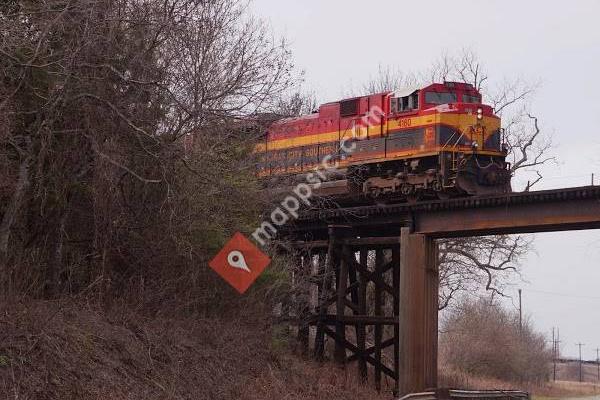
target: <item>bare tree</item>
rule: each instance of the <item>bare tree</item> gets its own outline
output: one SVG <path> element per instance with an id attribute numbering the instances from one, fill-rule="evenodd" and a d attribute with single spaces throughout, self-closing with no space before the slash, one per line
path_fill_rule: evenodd
<path id="1" fill-rule="evenodd" d="M 471 84 L 475 88 L 481 92 L 488 80 L 487 72 L 484 67 L 480 62 L 478 56 L 472 51 L 464 49 L 459 54 L 453 55 L 446 53 L 438 59 L 434 61 L 429 71 L 422 75 L 422 80 L 433 82 L 454 81 L 458 81 Z"/>
<path id="2" fill-rule="evenodd" d="M 417 83 L 423 85 L 433 82 L 454 81 L 469 83 L 482 92 L 485 102 L 493 106 L 496 114 L 502 117 L 505 139 L 509 147 L 509 158 L 513 175 L 520 175 L 524 173 L 534 173 L 536 178 L 529 182 L 523 190 L 528 190 L 543 178 L 541 167 L 555 159 L 551 153 L 552 147 L 551 137 L 542 131 L 537 119 L 529 109 L 529 104 L 539 83 L 529 84 L 521 79 L 505 80 L 493 87 L 485 67 L 474 51 L 462 50 L 455 55 L 445 54 L 433 62 L 431 69 L 418 74 L 407 73 L 391 68 L 379 67 L 379 76 L 372 78 L 361 88 L 361 92 L 377 92 L 396 89 Z M 441 240 L 439 244 L 441 261 L 440 272 L 440 308 L 446 308 L 460 293 L 477 291 L 482 288 L 503 296 L 506 282 L 519 273 L 519 262 L 532 246 L 532 238 L 527 236 L 492 236 L 488 237 Z"/>
<path id="3" fill-rule="evenodd" d="M 534 180 L 527 183 L 523 190 L 529 190 L 543 178 L 541 166 L 557 160 L 552 154 L 552 137 L 541 130 L 538 119 L 530 109 L 530 103 L 540 84 L 539 82 L 530 83 L 520 78 L 506 79 L 491 88 L 489 77 L 485 67 L 474 52 L 464 48 L 460 53 L 454 56 L 446 54 L 436 61 L 428 73 L 423 75 L 423 79 L 428 79 L 432 82 L 449 81 L 458 81 L 468 83 L 472 85 L 483 94 L 483 101 L 493 107 L 495 113 L 502 118 L 505 140 L 509 150 L 508 158 L 511 163 L 511 170 L 514 176 L 517 172 L 535 174 Z"/>
<path id="4" fill-rule="evenodd" d="M 541 131 L 537 117 L 533 116 L 529 110 L 529 103 L 540 83 L 529 84 L 521 79 L 505 80 L 494 88 L 490 88 L 490 81 L 485 67 L 474 52 L 469 50 L 462 50 L 457 56 L 444 55 L 434 65 L 428 75 L 434 81 L 454 80 L 469 83 L 482 92 L 485 102 L 492 105 L 496 114 L 503 119 L 504 137 L 509 151 L 508 158 L 511 162 L 512 175 L 534 172 L 537 178 L 529 182 L 523 190 L 529 190 L 543 178 L 542 166 L 556 160 L 552 153 L 552 138 Z M 441 267 L 441 282 L 440 301 L 441 307 L 448 306 L 458 293 L 471 291 L 481 287 L 503 296 L 505 283 L 518 273 L 519 262 L 531 247 L 533 240 L 530 236 L 517 235 L 440 241 Z"/>
<path id="5" fill-rule="evenodd" d="M 414 74 L 410 72 L 406 73 L 400 69 L 389 66 L 384 66 L 380 64 L 378 67 L 378 72 L 375 76 L 371 76 L 360 88 L 361 93 L 357 93 L 355 94 L 375 93 L 379 93 L 387 91 L 400 89 L 413 86 L 419 84 L 419 78 Z"/>
<path id="6" fill-rule="evenodd" d="M 243 229 L 259 211 L 259 203 L 246 193 L 256 193 L 257 188 L 248 156 L 257 135 L 244 121 L 256 114 L 271 111 L 298 80 L 285 42 L 274 38 L 265 23 L 249 15 L 244 0 L 49 0 L 44 2 L 17 0 L 0 4 L 0 69 L 3 75 L 0 84 L 0 164 L 4 169 L 0 189 L 0 281 L 3 289 L 51 296 L 64 291 L 77 292 L 94 288 L 134 295 L 146 301 L 196 294 L 202 289 L 200 283 L 211 275 L 196 266 L 234 230 Z"/>
<path id="7" fill-rule="evenodd" d="M 469 238 L 446 239 L 439 242 L 440 272 L 440 310 L 448 307 L 459 294 L 477 291 L 482 288 L 487 291 L 503 296 L 507 282 L 515 276 L 519 276 L 519 262 L 532 247 L 532 239 L 528 236 L 517 236 L 498 235 Z"/>
<path id="8" fill-rule="evenodd" d="M 312 113 L 318 110 L 317 95 L 313 92 L 308 92 L 296 91 L 285 96 L 280 99 L 279 103 L 274 111 L 275 116 L 279 118 L 291 117 L 295 117 Z"/>

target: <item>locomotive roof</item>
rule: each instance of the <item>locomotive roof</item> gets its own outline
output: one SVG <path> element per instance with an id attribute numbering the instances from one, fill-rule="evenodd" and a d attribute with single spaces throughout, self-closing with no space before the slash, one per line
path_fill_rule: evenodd
<path id="1" fill-rule="evenodd" d="M 409 87 L 407 87 L 397 90 L 393 92 L 396 97 L 404 97 L 408 96 L 421 89 L 421 87 L 413 86 Z"/>
<path id="2" fill-rule="evenodd" d="M 450 89 L 455 89 L 477 91 L 471 84 L 462 82 L 446 81 L 442 83 L 433 83 L 426 85 L 413 85 L 391 91 L 385 91 L 346 98 L 339 100 L 323 103 L 322 106 L 333 105 L 342 102 L 371 96 L 386 95 L 392 94 L 398 97 L 404 97 L 410 95 L 419 90 L 425 90 L 431 88 L 439 89 L 444 87 Z"/>
<path id="3" fill-rule="evenodd" d="M 358 96 L 350 97 L 339 100 L 323 103 L 319 107 L 318 109 L 309 114 L 305 114 L 300 116 L 291 117 L 280 119 L 274 123 L 274 126 L 296 121 L 298 122 L 311 120 L 320 118 L 320 111 L 325 108 L 335 107 L 339 107 L 340 103 L 372 96 L 385 96 L 392 95 L 396 97 L 403 97 L 408 96 L 417 91 L 431 89 L 436 90 L 445 89 L 455 89 L 464 90 L 472 92 L 478 92 L 470 83 L 446 81 L 442 83 L 432 83 L 427 85 L 411 86 L 392 91 L 385 91 Z"/>

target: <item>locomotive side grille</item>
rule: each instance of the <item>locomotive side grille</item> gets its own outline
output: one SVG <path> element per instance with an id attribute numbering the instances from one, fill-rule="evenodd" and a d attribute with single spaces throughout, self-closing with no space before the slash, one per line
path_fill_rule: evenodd
<path id="1" fill-rule="evenodd" d="M 350 100 L 342 101 L 340 103 L 340 116 L 342 117 L 346 117 L 353 116 L 358 114 L 359 103 L 359 99 L 354 99 Z"/>
<path id="2" fill-rule="evenodd" d="M 412 129 L 393 133 L 388 137 L 387 142 L 387 151 L 395 151 L 416 148 L 422 144 L 423 142 L 424 129 Z"/>

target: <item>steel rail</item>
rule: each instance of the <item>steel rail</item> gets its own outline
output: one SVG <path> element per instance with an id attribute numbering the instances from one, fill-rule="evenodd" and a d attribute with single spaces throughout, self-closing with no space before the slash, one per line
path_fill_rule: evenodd
<path id="1" fill-rule="evenodd" d="M 309 210 L 301 212 L 298 219 L 302 223 L 332 219 L 344 218 L 355 219 L 373 216 L 382 216 L 396 214 L 408 214 L 416 212 L 466 209 L 475 209 L 489 207 L 506 206 L 526 204 L 587 199 L 600 199 L 600 186 L 578 187 L 526 192 L 520 192 L 498 195 L 458 198 L 446 200 L 428 201 L 412 204 L 403 203 L 399 204 L 358 206 L 331 209 Z"/>

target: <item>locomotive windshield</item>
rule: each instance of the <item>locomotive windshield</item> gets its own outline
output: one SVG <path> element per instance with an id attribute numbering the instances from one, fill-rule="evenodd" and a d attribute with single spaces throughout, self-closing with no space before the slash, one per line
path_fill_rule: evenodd
<path id="1" fill-rule="evenodd" d="M 448 92 L 426 92 L 425 97 L 425 102 L 429 104 L 440 104 L 457 103 L 457 97 L 456 93 Z"/>
<path id="2" fill-rule="evenodd" d="M 481 101 L 480 97 L 476 95 L 463 94 L 462 99 L 463 103 L 474 103 L 479 104 Z"/>

